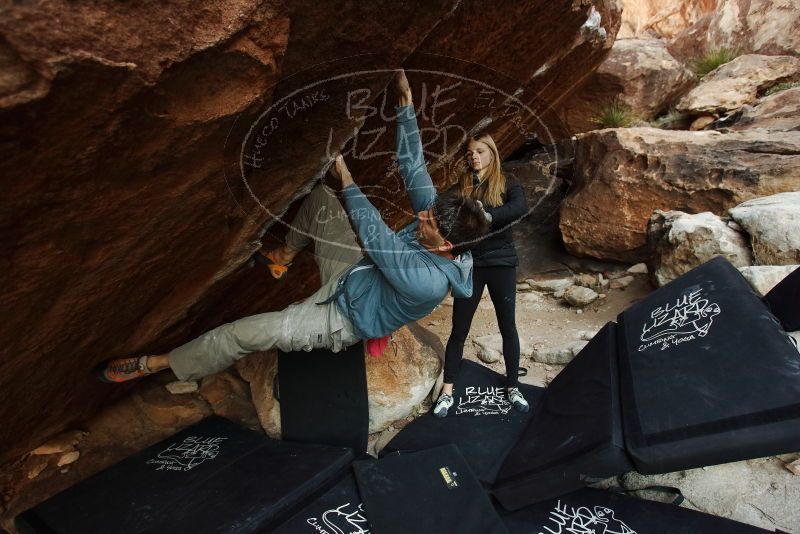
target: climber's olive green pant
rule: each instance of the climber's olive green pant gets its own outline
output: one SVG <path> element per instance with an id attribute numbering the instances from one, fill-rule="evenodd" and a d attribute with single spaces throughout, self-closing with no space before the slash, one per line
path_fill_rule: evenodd
<path id="1" fill-rule="evenodd" d="M 316 262 L 320 270 L 322 287 L 311 296 L 280 311 L 249 316 L 216 328 L 170 352 L 170 366 L 180 380 L 197 379 L 223 370 L 248 353 L 276 348 L 285 351 L 310 350 L 324 347 L 337 352 L 357 342 L 351 321 L 341 314 L 335 302 L 322 305 L 315 304 L 325 300 L 334 292 L 340 275 L 348 268 L 360 260 L 362 255 L 344 208 L 331 190 L 318 184 L 304 201 L 286 237 L 286 245 L 300 251 L 313 241 Z M 291 270 L 285 275 L 291 280 Z"/>

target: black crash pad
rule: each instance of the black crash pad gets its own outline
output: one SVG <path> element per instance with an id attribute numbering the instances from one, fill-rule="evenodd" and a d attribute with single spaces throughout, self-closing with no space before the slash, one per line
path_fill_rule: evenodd
<path id="1" fill-rule="evenodd" d="M 604 490 L 585 488 L 558 498 L 533 505 L 511 513 L 502 513 L 502 518 L 511 534 L 534 534 L 553 533 L 576 534 L 649 534 L 653 533 L 674 534 L 754 534 L 770 532 L 753 526 L 670 504 L 643 500 Z"/>
<path id="2" fill-rule="evenodd" d="M 797 268 L 768 292 L 764 299 L 771 311 L 782 324 L 784 329 L 789 332 L 800 330 L 800 268 Z"/>
<path id="3" fill-rule="evenodd" d="M 337 354 L 324 349 L 286 353 L 280 351 L 278 368 L 282 440 L 351 447 L 360 453 L 365 452 L 367 447 L 369 420 L 365 360 L 363 343 L 360 342 Z"/>
<path id="4" fill-rule="evenodd" d="M 578 489 L 597 479 L 608 477 L 633 469 L 625 451 L 620 408 L 618 376 L 616 361 L 616 325 L 608 322 L 561 373 L 560 372 L 545 391 L 535 409 L 534 417 L 517 444 L 506 457 L 492 491 L 506 509 L 515 509 Z"/>
<path id="5" fill-rule="evenodd" d="M 306 499 L 329 481 L 337 478 L 348 469 L 355 455 L 348 448 L 289 443 L 273 440 L 260 433 L 243 428 L 223 418 L 214 416 L 206 419 L 143 451 L 122 461 L 51 498 L 25 513 L 23 517 L 39 533 L 78 534 L 96 533 L 133 534 L 175 532 L 210 533 L 235 533 L 258 532 Z"/>
<path id="6" fill-rule="evenodd" d="M 800 356 L 777 320 L 735 267 L 723 258 L 715 258 L 669 283 L 621 314 L 619 318 L 621 395 L 626 446 L 637 470 L 643 473 L 661 473 L 795 451 L 800 440 Z"/>
<path id="7" fill-rule="evenodd" d="M 518 412 L 507 402 L 505 377 L 480 364 L 466 360 L 462 364 L 454 388 L 454 404 L 445 418 L 437 418 L 430 412 L 414 420 L 401 430 L 382 450 L 381 457 L 396 451 L 419 451 L 447 444 L 456 444 L 475 475 L 483 482 L 492 483 L 506 455 L 514 445 L 527 425 L 544 388 L 520 384 L 520 390 L 531 405 L 531 411 L 525 414 Z"/>
<path id="8" fill-rule="evenodd" d="M 413 453 L 395 453 L 378 460 L 357 461 L 353 464 L 359 489 L 374 534 L 443 533 L 457 532 L 463 534 L 505 533 L 506 529 L 478 480 L 470 470 L 468 465 L 456 446 L 449 445 Z"/>
<path id="9" fill-rule="evenodd" d="M 333 534 L 366 534 L 370 533 L 370 527 L 353 473 L 349 472 L 334 486 L 307 505 L 279 527 L 270 531 L 274 534 L 324 533 Z"/>

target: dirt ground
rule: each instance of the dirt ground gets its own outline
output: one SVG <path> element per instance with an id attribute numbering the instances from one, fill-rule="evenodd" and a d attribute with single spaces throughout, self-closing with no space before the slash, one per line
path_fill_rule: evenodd
<path id="1" fill-rule="evenodd" d="M 592 335 L 632 304 L 647 296 L 653 289 L 645 275 L 638 275 L 630 285 L 623 289 L 605 289 L 606 298 L 598 300 L 579 311 L 560 299 L 535 291 L 518 291 L 516 311 L 517 328 L 522 343 L 527 340 L 536 347 L 551 347 L 578 340 L 586 333 Z M 478 347 L 474 342 L 475 338 L 499 332 L 495 312 L 487 291 L 485 291 L 475 316 L 464 350 L 464 358 L 479 362 Z M 528 375 L 519 380 L 524 383 L 540 386 L 546 386 L 564 366 L 539 363 L 522 355 L 519 366 L 528 369 Z M 447 342 L 452 322 L 452 308 L 448 299 L 431 314 L 419 322 L 439 336 L 443 344 Z M 500 373 L 505 373 L 505 366 L 501 358 L 499 362 L 485 365 Z M 526 295 L 541 296 L 532 303 Z"/>

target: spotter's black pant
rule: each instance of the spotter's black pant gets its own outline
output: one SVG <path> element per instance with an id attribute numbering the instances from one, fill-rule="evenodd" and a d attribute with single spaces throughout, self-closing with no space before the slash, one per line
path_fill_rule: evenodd
<path id="1" fill-rule="evenodd" d="M 473 317 L 484 290 L 488 286 L 489 293 L 495 308 L 499 328 L 503 341 L 503 355 L 506 367 L 507 387 L 514 387 L 518 386 L 518 375 L 520 352 L 520 344 L 515 322 L 516 267 L 473 267 L 473 292 L 470 298 L 454 298 L 451 334 L 447 343 L 445 355 L 444 383 L 454 383 L 460 367 L 465 342 L 468 335 Z"/>

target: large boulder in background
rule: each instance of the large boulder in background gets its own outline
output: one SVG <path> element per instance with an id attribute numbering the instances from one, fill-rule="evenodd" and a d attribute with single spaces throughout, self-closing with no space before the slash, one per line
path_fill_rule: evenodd
<path id="1" fill-rule="evenodd" d="M 560 228 L 567 250 L 575 254 L 629 262 L 645 261 L 646 227 L 652 211 L 674 209 L 691 213 L 709 211 L 718 215 L 748 199 L 780 192 L 800 189 L 800 132 L 770 132 L 762 130 L 728 133 L 709 131 L 696 132 L 659 130 L 654 128 L 630 128 L 601 130 L 579 135 L 575 147 L 575 181 L 561 208 Z"/>
<path id="2" fill-rule="evenodd" d="M 431 391 L 440 372 L 443 358 L 443 348 L 436 335 L 415 324 L 394 332 L 394 339 L 381 357 L 374 357 L 365 355 L 369 406 L 369 433 L 382 431 L 395 421 L 409 416 Z M 250 355 L 239 362 L 237 368 L 240 374 L 250 385 L 253 400 L 262 427 L 270 437 L 281 439 L 280 402 L 273 396 L 273 386 L 278 366 L 277 351 Z"/>
<path id="3" fill-rule="evenodd" d="M 632 114 L 641 120 L 647 120 L 657 115 L 675 103 L 696 81 L 694 74 L 669 54 L 663 41 L 656 39 L 623 39 L 615 42 L 607 58 L 590 77 L 586 85 L 569 99 L 569 105 L 565 107 L 565 120 L 574 133 L 597 129 L 596 117 L 604 107 L 616 99 L 630 108 Z"/>
<path id="4" fill-rule="evenodd" d="M 730 209 L 730 216 L 750 235 L 756 263 L 763 265 L 788 265 L 800 263 L 800 191 L 783 193 L 761 198 L 752 199 Z"/>
<path id="5" fill-rule="evenodd" d="M 544 151 L 529 155 L 521 159 L 503 162 L 503 172 L 514 175 L 522 185 L 529 208 L 528 214 L 514 226 L 513 235 L 519 262 L 517 268 L 517 280 L 525 279 L 538 272 L 561 269 L 565 258 L 558 225 L 558 214 L 560 205 L 566 195 L 568 186 L 564 178 L 565 174 L 571 175 L 573 162 L 570 154 L 566 154 L 567 150 L 562 147 L 557 161 L 552 161 L 549 155 Z"/>
<path id="6" fill-rule="evenodd" d="M 741 267 L 739 270 L 745 278 L 750 284 L 760 295 L 764 296 L 781 281 L 795 270 L 800 267 L 800 265 L 790 265 L 770 266 L 757 265 L 753 266 Z"/>
<path id="7" fill-rule="evenodd" d="M 665 211 L 656 210 L 651 217 L 647 228 L 649 249 L 648 270 L 655 285 L 660 287 L 677 278 L 694 268 L 718 256 L 723 256 L 736 267 L 744 267 L 753 264 L 752 255 L 745 236 L 732 228 L 718 216 L 708 212 L 689 214 L 678 211 Z"/>
<path id="8" fill-rule="evenodd" d="M 706 52 L 725 48 L 742 52 L 772 55 L 800 55 L 800 4 L 792 0 L 711 0 L 707 15 L 697 19 L 693 24 L 672 37 L 669 47 L 673 55 L 683 61 L 689 62 Z"/>
<path id="9" fill-rule="evenodd" d="M 760 99 L 752 106 L 745 106 L 737 122 L 730 127 L 731 130 L 738 131 L 755 128 L 762 128 L 770 130 L 800 130 L 800 87 L 795 87 L 766 96 Z"/>
<path id="10" fill-rule="evenodd" d="M 738 57 L 719 67 L 704 77 L 702 81 L 679 101 L 676 107 L 678 111 L 694 115 L 719 115 L 738 110 L 747 104 L 754 103 L 763 91 L 779 83 L 800 79 L 800 58 L 789 56 L 771 56 L 749 54 Z"/>
<path id="11" fill-rule="evenodd" d="M 397 204 L 397 172 L 391 172 L 394 134 L 391 117 L 393 96 L 381 93 L 399 65 L 408 68 L 436 182 L 440 186 L 454 181 L 447 158 L 458 152 L 465 133 L 488 124 L 504 157 L 547 127 L 540 114 L 559 107 L 606 55 L 618 30 L 620 9 L 615 0 L 518 3 L 487 11 L 478 3 L 440 0 L 423 4 L 244 0 L 225 4 L 205 1 L 109 2 L 76 5 L 62 0 L 49 3 L 17 3 L 5 8 L 0 19 L 0 59 L 6 68 L 0 80 L 0 173 L 5 178 L 0 217 L 4 279 L 0 299 L 9 311 L 0 339 L 5 352 L 0 387 L 7 399 L 26 399 L 4 404 L 0 417 L 0 462 L 10 459 L 130 390 L 128 386 L 100 386 L 91 376 L 92 367 L 109 357 L 166 351 L 208 329 L 239 317 L 281 308 L 314 292 L 319 282 L 310 253 L 296 258 L 290 286 L 275 284 L 264 271 L 248 268 L 250 254 L 265 240 L 280 240 L 293 204 L 326 171 L 330 152 L 352 141 L 346 154 L 357 182 L 390 191 L 377 201 L 390 225 L 405 223 L 412 217 L 406 199 Z M 474 31 L 477 16 L 490 31 Z"/>
<path id="12" fill-rule="evenodd" d="M 647 38 L 671 38 L 687 28 L 691 27 L 699 20 L 714 10 L 718 0 L 623 0 L 622 24 L 616 39 Z"/>

